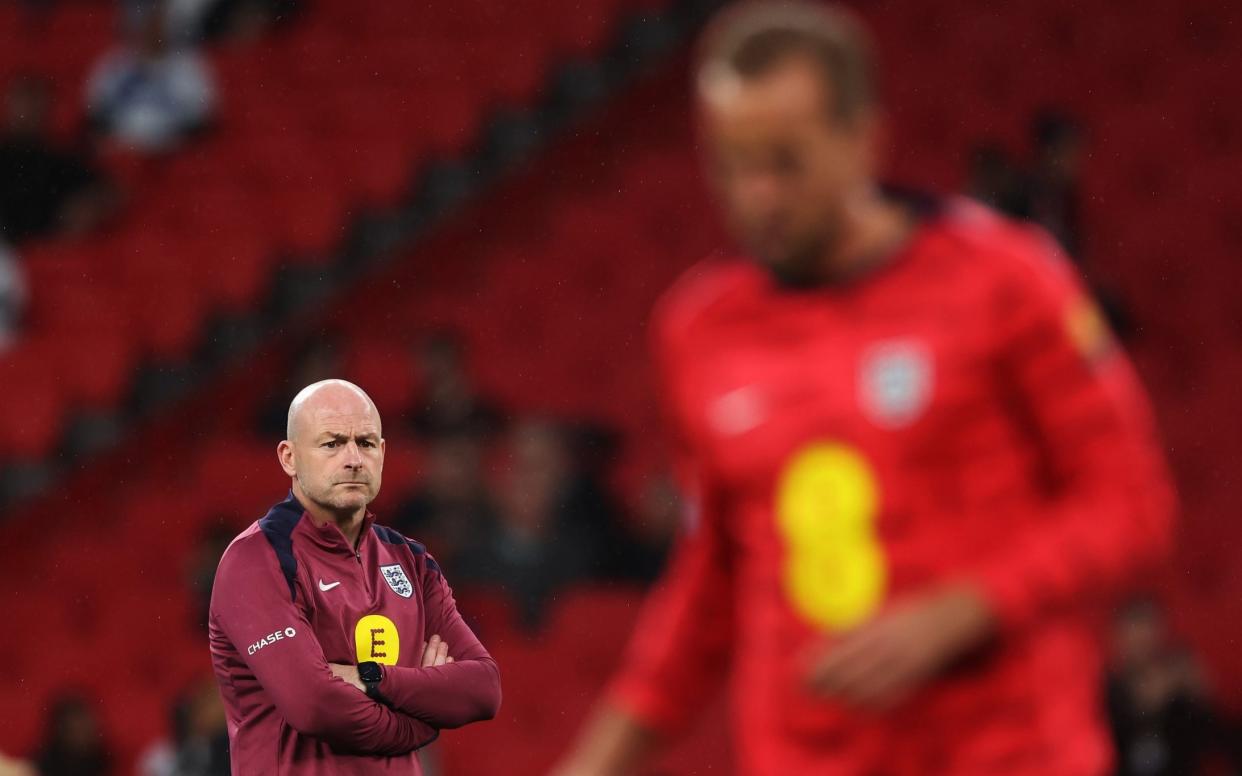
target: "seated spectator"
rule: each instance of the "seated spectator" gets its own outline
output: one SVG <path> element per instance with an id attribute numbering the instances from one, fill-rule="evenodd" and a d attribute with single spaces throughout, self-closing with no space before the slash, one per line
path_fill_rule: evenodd
<path id="1" fill-rule="evenodd" d="M 10 243 L 17 244 L 30 238 L 84 233 L 98 226 L 116 211 L 117 193 L 92 165 L 86 155 L 57 145 L 51 138 L 49 117 L 51 104 L 50 87 L 45 79 L 32 75 L 19 75 L 9 83 L 5 99 L 5 122 L 0 141 L 0 235 Z"/>
<path id="2" fill-rule="evenodd" d="M 14 253 L 6 248 L 0 241 L 0 354 L 12 345 L 16 338 L 27 296 L 26 285 L 22 269 Z"/>
<path id="3" fill-rule="evenodd" d="M 229 776 L 230 770 L 226 716 L 215 682 L 208 678 L 177 698 L 171 710 L 172 737 L 151 746 L 140 758 L 138 771 L 141 776 Z"/>
<path id="4" fill-rule="evenodd" d="M 1118 616 L 1114 631 L 1115 659 L 1108 678 L 1107 695 L 1109 714 L 1118 753 L 1117 776 L 1182 776 L 1198 773 L 1207 753 L 1223 744 L 1222 725 L 1211 704 L 1203 675 L 1193 656 L 1172 644 L 1161 612 L 1154 602 L 1142 599 L 1126 606 Z"/>
<path id="5" fill-rule="evenodd" d="M 105 744 L 95 712 L 81 696 L 70 694 L 58 699 L 53 705 L 48 721 L 45 737 L 35 761 L 39 776 L 102 776 L 111 772 L 113 758 Z"/>
<path id="6" fill-rule="evenodd" d="M 459 568 L 459 560 L 469 553 L 472 545 L 482 542 L 485 536 L 497 523 L 496 505 L 485 480 L 483 469 L 483 444 L 476 435 L 463 433 L 439 436 L 428 443 L 423 478 L 414 492 L 408 496 L 398 510 L 394 524 L 401 532 L 428 545 L 441 565 L 449 570 L 451 580 L 460 581 L 464 570 L 467 578 L 472 571 Z"/>
<path id="7" fill-rule="evenodd" d="M 1034 120 L 1031 131 L 1034 148 L 1034 163 L 1027 182 L 1027 217 L 1040 224 L 1056 238 L 1071 257 L 1081 260 L 1083 253 L 1083 240 L 1081 220 L 1080 189 L 1081 167 L 1084 154 L 1084 141 L 1082 129 L 1073 118 L 1054 110 L 1044 110 Z"/>
<path id="8" fill-rule="evenodd" d="M 198 624 L 206 631 L 208 623 L 208 614 L 212 587 L 216 570 L 222 555 L 245 521 L 232 515 L 221 515 L 214 520 L 211 520 L 194 550 L 189 563 L 187 577 L 188 585 L 197 605 L 196 615 Z"/>
<path id="9" fill-rule="evenodd" d="M 170 0 L 168 29 L 172 40 L 193 42 L 206 41 L 225 41 L 240 44 L 253 42 L 269 31 L 293 18 L 301 8 L 300 0 Z"/>
<path id="10" fill-rule="evenodd" d="M 645 582 L 653 582 L 662 571 L 672 544 L 683 522 L 684 507 L 677 488 L 669 476 L 661 476 L 649 479 L 641 492 L 635 516 L 631 523 L 627 539 L 623 544 L 621 572 L 618 577 Z"/>
<path id="11" fill-rule="evenodd" d="M 1029 206 L 1024 173 L 1005 150 L 998 145 L 989 143 L 976 146 L 971 150 L 966 193 L 970 196 L 1004 213 L 1021 218 L 1027 217 Z"/>
<path id="12" fill-rule="evenodd" d="M 215 85 L 205 60 L 194 50 L 183 46 L 171 47 L 166 40 L 165 9 L 163 3 L 154 3 L 132 15 L 127 43 L 108 53 L 97 65 L 88 83 L 87 106 L 92 126 L 100 133 L 136 150 L 151 153 L 172 150 L 189 136 L 203 129 L 212 118 L 215 107 Z"/>
<path id="13" fill-rule="evenodd" d="M 522 624 L 533 629 L 540 624 L 548 600 L 558 591 L 575 582 L 589 578 L 600 568 L 600 539 L 582 513 L 582 503 L 577 500 L 565 436 L 556 424 L 539 420 L 525 420 L 511 430 L 508 441 L 508 464 L 500 486 L 498 521 L 492 529 L 482 532 L 457 563 L 456 578 L 495 584 L 506 592 L 517 605 Z"/>
<path id="14" fill-rule="evenodd" d="M 576 530 L 589 539 L 594 563 L 590 570 L 590 578 L 598 580 L 647 581 L 653 564 L 658 568 L 663 556 L 653 557 L 644 541 L 624 519 L 622 508 L 607 483 L 620 451 L 620 438 L 615 429 L 593 422 L 578 422 L 562 429 L 568 447 L 570 466 L 569 483 L 563 497 L 563 511 L 572 517 Z"/>
<path id="15" fill-rule="evenodd" d="M 422 344 L 417 356 L 423 393 L 421 406 L 416 410 L 412 419 L 413 430 L 420 438 L 429 439 L 439 436 L 465 433 L 487 438 L 499 431 L 505 420 L 502 411 L 476 388 L 466 371 L 461 344 L 458 338 L 450 332 L 440 332 L 431 336 Z"/>

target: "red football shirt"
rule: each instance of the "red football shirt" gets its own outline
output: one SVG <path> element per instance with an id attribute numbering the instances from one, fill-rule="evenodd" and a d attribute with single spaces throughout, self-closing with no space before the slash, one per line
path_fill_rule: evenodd
<path id="1" fill-rule="evenodd" d="M 322 775 L 394 773 L 421 774 L 416 751 L 436 738 L 439 730 L 493 717 L 500 703 L 498 667 L 457 612 L 452 593 L 436 563 L 420 545 L 366 517 L 355 549 L 334 524 L 316 525 L 292 495 L 238 536 L 224 553 L 215 578 L 210 609 L 210 651 L 227 714 L 233 774 L 277 774 Z M 370 660 L 384 665 L 380 691 L 392 706 L 382 705 L 332 674 L 327 663 L 352 664 Z M 445 639 L 455 663 L 421 668 L 422 643 L 435 633 Z"/>
<path id="2" fill-rule="evenodd" d="M 663 582 L 651 598 L 613 692 L 614 701 L 657 729 L 675 729 L 696 709 L 732 657 L 732 714 L 740 767 L 745 774 L 883 774 L 1100 776 L 1112 758 L 1100 714 L 1098 656 L 1082 605 L 1087 598 L 1118 586 L 1165 549 L 1174 501 L 1142 389 L 1067 265 L 1045 235 L 963 200 L 928 213 L 902 251 L 883 266 L 849 283 L 811 289 L 788 289 L 752 260 L 711 261 L 692 270 L 660 305 L 654 331 L 667 408 L 695 495 L 690 523 Z M 809 650 L 913 593 L 959 578 L 976 581 L 994 606 L 1002 631 L 992 648 L 947 672 L 889 715 L 865 714 L 813 697 L 801 687 Z"/>

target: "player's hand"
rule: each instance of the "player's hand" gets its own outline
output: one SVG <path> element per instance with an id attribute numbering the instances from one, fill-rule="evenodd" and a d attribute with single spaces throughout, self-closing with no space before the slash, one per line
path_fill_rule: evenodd
<path id="1" fill-rule="evenodd" d="M 441 639 L 439 635 L 432 635 L 428 641 L 423 644 L 423 654 L 420 667 L 431 667 L 449 664 L 454 662 L 452 657 L 448 656 L 449 645 Z"/>
<path id="2" fill-rule="evenodd" d="M 982 643 L 990 634 L 994 624 L 990 608 L 980 593 L 971 586 L 955 585 L 902 603 L 839 639 L 815 659 L 806 680 L 811 691 L 861 707 L 882 710 L 894 705 L 953 660 Z"/>
<path id="3" fill-rule="evenodd" d="M 37 772 L 33 765 L 27 762 L 15 759 L 11 759 L 0 753 L 0 776 L 37 776 Z"/>
<path id="4" fill-rule="evenodd" d="M 605 703 L 593 714 L 572 750 L 551 771 L 549 776 L 625 776 L 638 772 L 640 766 L 656 748 L 657 742 L 655 733 L 645 727 L 635 718 L 618 707 Z"/>
<path id="5" fill-rule="evenodd" d="M 361 691 L 365 692 L 366 688 L 360 678 L 357 666 L 353 665 L 340 664 L 330 663 L 329 666 L 334 676 L 338 677 Z"/>

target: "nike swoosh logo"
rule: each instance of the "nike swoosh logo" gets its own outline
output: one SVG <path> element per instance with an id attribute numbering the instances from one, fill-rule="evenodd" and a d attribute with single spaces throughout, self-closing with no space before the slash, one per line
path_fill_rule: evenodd
<path id="1" fill-rule="evenodd" d="M 325 584 L 321 578 L 318 582 L 319 589 L 324 592 L 329 591 L 341 584 L 339 581 L 330 583 L 331 584 Z"/>

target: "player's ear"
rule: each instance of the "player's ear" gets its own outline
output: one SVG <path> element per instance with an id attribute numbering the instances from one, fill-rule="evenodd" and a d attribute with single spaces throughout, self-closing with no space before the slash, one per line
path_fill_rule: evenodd
<path id="1" fill-rule="evenodd" d="M 296 477 L 296 467 L 294 463 L 293 446 L 289 440 L 285 440 L 280 442 L 277 448 L 278 459 L 284 472 L 291 477 Z"/>

